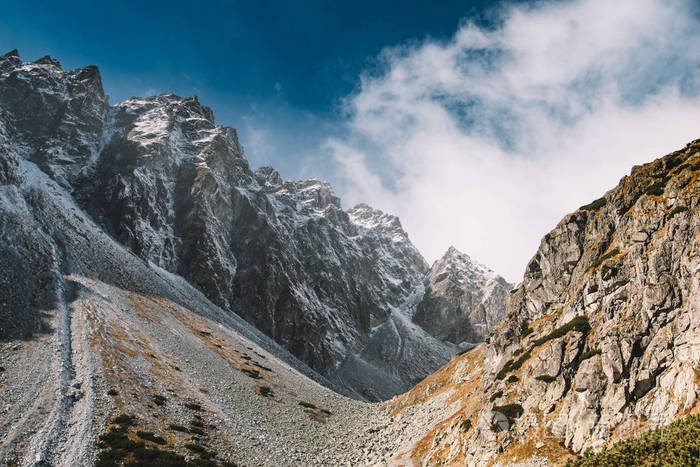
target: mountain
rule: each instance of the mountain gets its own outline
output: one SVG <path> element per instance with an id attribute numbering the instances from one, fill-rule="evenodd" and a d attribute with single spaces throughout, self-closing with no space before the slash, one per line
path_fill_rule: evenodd
<path id="1" fill-rule="evenodd" d="M 393 399 L 384 406 L 394 420 L 378 437 L 380 449 L 370 448 L 375 460 L 419 464 L 511 465 L 522 461 L 530 465 L 558 464 L 589 448 L 598 449 L 691 414 L 700 413 L 698 370 L 700 363 L 700 185 L 700 139 L 680 150 L 634 169 L 604 196 L 566 216 L 542 241 L 538 251 L 527 266 L 523 281 L 510 294 L 503 320 L 494 327 L 484 343 L 460 355 L 405 394 Z"/>
<path id="2" fill-rule="evenodd" d="M 450 247 L 443 257 L 434 264 L 422 284 L 424 292 L 422 299 L 418 304 L 412 317 L 415 323 L 440 340 L 457 344 L 482 342 L 492 327 L 500 321 L 505 311 L 504 304 L 507 296 L 513 286 L 488 268 L 472 260 L 469 256 L 458 251 L 454 247 Z"/>
<path id="3" fill-rule="evenodd" d="M 359 353 L 348 355 L 336 372 L 328 376 L 342 386 L 353 388 L 369 400 L 385 400 L 407 391 L 424 378 L 448 362 L 455 353 L 483 341 L 489 330 L 499 322 L 505 311 L 505 299 L 513 286 L 488 268 L 474 261 L 451 246 L 443 257 L 437 260 L 401 305 L 391 310 L 391 317 L 373 329 L 369 341 Z M 362 212 L 366 213 L 370 208 L 361 205 Z M 358 207 L 351 211 L 351 216 L 356 215 Z"/>
<path id="4" fill-rule="evenodd" d="M 64 72 L 57 61 L 47 57 L 34 62 L 23 62 L 15 52 L 1 57 L 2 82 L 0 92 L 4 137 L 13 148 L 3 159 L 5 180 L 17 182 L 16 168 L 19 160 L 29 160 L 63 187 L 104 230 L 139 257 L 186 279 L 221 308 L 236 312 L 321 373 L 334 369 L 340 360 L 366 342 L 371 328 L 389 317 L 388 306 L 398 306 L 428 268 L 397 221 L 384 219 L 381 214 L 362 207 L 346 214 L 329 185 L 318 180 L 285 181 L 270 167 L 251 172 L 234 129 L 215 125 L 212 110 L 200 104 L 196 98 L 182 98 L 168 94 L 144 98 L 133 98 L 110 107 L 102 89 L 99 71 L 94 67 Z M 377 225 L 369 227 L 376 216 Z"/>
<path id="5" fill-rule="evenodd" d="M 458 348 L 430 328 L 441 315 L 441 289 L 428 285 L 428 297 L 435 302 L 418 315 L 423 320 L 411 322 L 414 313 L 404 311 L 425 287 L 428 265 L 410 241 L 398 218 L 362 204 L 345 212 L 329 184 L 317 179 L 286 181 L 270 166 L 251 171 L 235 129 L 215 124 L 213 112 L 195 97 L 183 98 L 170 94 L 130 99 L 110 106 L 96 66 L 67 71 L 51 56 L 27 63 L 14 51 L 0 58 L 0 182 L 23 187 L 29 174 L 45 174 L 71 197 L 72 207 L 86 214 L 101 230 L 142 260 L 185 279 L 218 307 L 243 318 L 293 354 L 347 394 L 360 399 L 379 400 L 401 393 L 449 360 Z M 6 337 L 31 332 L 34 324 L 19 325 L 11 311 L 0 313 Z M 489 314 L 473 304 L 470 317 L 453 322 L 454 326 L 490 327 Z M 479 277 L 466 295 L 486 304 L 478 287 L 492 287 Z M 469 339 L 480 340 L 484 334 L 470 332 Z"/>

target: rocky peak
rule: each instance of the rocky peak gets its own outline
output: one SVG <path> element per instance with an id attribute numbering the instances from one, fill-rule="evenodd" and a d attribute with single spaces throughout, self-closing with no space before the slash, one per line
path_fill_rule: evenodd
<path id="1" fill-rule="evenodd" d="M 268 185 L 272 187 L 277 188 L 283 183 L 283 180 L 278 172 L 274 168 L 267 166 L 258 168 L 255 172 L 256 178 L 261 185 Z"/>
<path id="2" fill-rule="evenodd" d="M 5 114 L 11 117 L 11 124 L 7 126 L 9 137 L 15 144 L 15 149 L 19 157 L 30 159 L 65 187 L 70 187 L 90 160 L 95 156 L 99 149 L 105 116 L 109 107 L 96 66 L 67 71 L 62 70 L 59 62 L 49 57 L 44 57 L 34 62 L 23 62 L 15 52 L 0 57 L 0 106 Z"/>
<path id="3" fill-rule="evenodd" d="M 373 208 L 364 203 L 360 203 L 347 211 L 353 223 L 362 229 L 368 230 L 381 229 L 386 232 L 390 232 L 396 241 L 407 240 L 408 236 L 403 229 L 398 217 L 384 212 L 378 209 Z"/>
<path id="4" fill-rule="evenodd" d="M 473 260 L 467 255 L 451 246 L 446 253 L 434 263 L 423 282 L 425 292 L 413 315 L 413 320 L 431 334 L 439 338 L 456 344 L 481 342 L 495 324 L 499 322 L 505 310 L 505 299 L 512 286 L 500 276 L 487 267 Z"/>

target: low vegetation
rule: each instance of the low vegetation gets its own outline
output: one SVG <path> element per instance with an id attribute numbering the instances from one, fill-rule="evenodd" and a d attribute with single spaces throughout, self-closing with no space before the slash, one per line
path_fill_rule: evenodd
<path id="1" fill-rule="evenodd" d="M 165 405 L 167 401 L 167 398 L 163 396 L 159 395 L 154 395 L 153 397 L 153 401 L 156 405 L 161 406 Z"/>
<path id="2" fill-rule="evenodd" d="M 596 453 L 588 451 L 577 458 L 567 462 L 566 467 L 659 466 L 686 466 L 697 465 L 700 458 L 700 415 L 692 415 L 662 428 L 651 430 L 639 437 L 618 442 L 608 448 Z"/>
<path id="3" fill-rule="evenodd" d="M 687 211 L 688 211 L 688 208 L 684 206 L 676 206 L 676 207 L 672 209 L 669 213 L 669 218 L 671 218 L 677 214 L 680 213 Z"/>
<path id="4" fill-rule="evenodd" d="M 496 392 L 491 396 L 490 401 L 493 402 L 497 399 L 503 396 L 503 392 L 504 391 L 500 390 Z"/>
<path id="5" fill-rule="evenodd" d="M 607 201 L 605 197 L 602 197 L 586 205 L 580 207 L 581 210 L 594 211 L 596 211 L 607 204 Z"/>
<path id="6" fill-rule="evenodd" d="M 656 181 L 649 186 L 645 191 L 646 195 L 658 196 L 662 195 L 664 191 L 665 186 L 669 179 L 669 177 L 665 176 L 664 177 Z"/>
<path id="7" fill-rule="evenodd" d="M 604 254 L 595 260 L 591 266 L 592 269 L 599 267 L 602 263 L 608 259 L 613 257 L 619 254 L 620 251 L 618 247 L 615 247 L 615 248 Z"/>
<path id="8" fill-rule="evenodd" d="M 599 349 L 591 349 L 581 354 L 578 359 L 580 363 L 581 362 L 588 359 L 600 354 L 601 354 L 601 350 Z"/>
<path id="9" fill-rule="evenodd" d="M 555 381 L 557 379 L 556 378 L 552 376 L 547 374 L 542 374 L 544 375 L 540 375 L 535 378 L 537 380 L 542 381 L 546 383 L 550 383 Z"/>
<path id="10" fill-rule="evenodd" d="M 500 380 L 505 378 L 510 372 L 518 370 L 531 356 L 532 350 L 536 347 L 541 345 L 549 341 L 563 336 L 569 332 L 573 331 L 585 333 L 590 330 L 590 325 L 587 317 L 580 314 L 567 323 L 554 330 L 548 334 L 535 340 L 529 349 L 522 354 L 517 360 L 509 360 L 497 374 L 495 379 Z"/>

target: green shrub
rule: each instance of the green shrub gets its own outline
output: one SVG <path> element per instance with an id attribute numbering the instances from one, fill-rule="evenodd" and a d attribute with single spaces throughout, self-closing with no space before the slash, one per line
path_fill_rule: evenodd
<path id="1" fill-rule="evenodd" d="M 590 350 L 585 352 L 580 355 L 578 359 L 580 363 L 581 362 L 588 359 L 593 357 L 593 356 L 601 354 L 601 350 L 599 349 L 592 349 Z"/>
<path id="2" fill-rule="evenodd" d="M 497 399 L 503 396 L 503 391 L 501 390 L 499 390 L 492 395 L 490 399 L 490 402 L 494 402 Z"/>
<path id="3" fill-rule="evenodd" d="M 261 379 L 262 377 L 259 372 L 260 371 L 252 369 L 246 368 L 244 368 L 239 371 L 241 371 L 248 376 L 254 379 Z"/>
<path id="4" fill-rule="evenodd" d="M 590 210 L 595 211 L 599 209 L 607 204 L 607 201 L 605 197 L 602 197 L 586 205 L 580 207 L 581 210 Z"/>
<path id="5" fill-rule="evenodd" d="M 154 395 L 152 399 L 155 404 L 161 406 L 165 405 L 168 399 L 166 397 L 159 395 Z"/>
<path id="6" fill-rule="evenodd" d="M 166 443 L 165 439 L 159 436 L 155 435 L 151 432 L 141 431 L 137 431 L 137 436 L 142 439 L 153 442 L 154 443 L 162 445 L 165 445 Z"/>
<path id="7" fill-rule="evenodd" d="M 202 409 L 201 405 L 196 403 L 185 403 L 184 406 L 190 410 L 201 411 Z"/>
<path id="8" fill-rule="evenodd" d="M 591 266 L 591 268 L 596 268 L 600 266 L 604 261 L 617 255 L 620 251 L 618 247 L 615 247 L 615 248 L 608 252 L 602 255 L 597 259 L 595 260 Z"/>
<path id="9" fill-rule="evenodd" d="M 307 402 L 303 401 L 301 401 L 300 400 L 299 405 L 310 409 L 317 409 L 317 406 L 312 403 Z"/>
<path id="10" fill-rule="evenodd" d="M 609 447 L 595 454 L 589 451 L 575 459 L 568 461 L 566 465 L 570 467 L 617 466 L 686 466 L 697 465 L 700 457 L 700 415 L 691 415 L 662 428 L 651 430 L 636 438 L 620 441 Z"/>
<path id="11" fill-rule="evenodd" d="M 672 209 L 669 213 L 669 218 L 673 217 L 674 216 L 679 213 L 683 212 L 688 211 L 688 208 L 684 206 L 676 206 L 676 207 Z"/>
<path id="12" fill-rule="evenodd" d="M 109 389 L 107 392 L 108 395 L 111 396 L 117 396 L 119 394 L 117 390 L 113 389 Z"/>
<path id="13" fill-rule="evenodd" d="M 206 434 L 201 428 L 193 426 L 190 426 L 189 428 L 189 432 L 196 435 L 205 436 Z"/>
<path id="14" fill-rule="evenodd" d="M 665 186 L 669 179 L 669 177 L 665 176 L 657 181 L 651 184 L 644 192 L 648 195 L 659 196 L 663 194 Z"/>
<path id="15" fill-rule="evenodd" d="M 585 333 L 590 330 L 590 325 L 588 319 L 585 315 L 578 315 L 570 321 L 542 337 L 535 340 L 532 346 L 539 346 L 549 341 L 563 336 L 571 331 L 575 331 Z"/>
<path id="16" fill-rule="evenodd" d="M 181 425 L 175 424 L 170 424 L 169 427 L 172 430 L 185 433 L 189 433 L 189 429 Z"/>
<path id="17" fill-rule="evenodd" d="M 507 380 L 508 383 L 514 383 L 520 380 L 519 379 L 516 375 L 510 375 Z"/>
<path id="18" fill-rule="evenodd" d="M 550 375 L 546 374 L 538 376 L 535 379 L 546 383 L 550 383 L 556 380 L 556 378 Z"/>
<path id="19" fill-rule="evenodd" d="M 467 431 L 472 427 L 472 423 L 470 419 L 466 419 L 461 423 L 460 427 L 462 432 L 466 432 Z"/>
<path id="20" fill-rule="evenodd" d="M 523 348 L 519 348 L 514 351 L 513 356 L 516 357 L 521 354 L 524 350 Z"/>
<path id="21" fill-rule="evenodd" d="M 526 337 L 527 336 L 533 332 L 535 331 L 532 328 L 528 327 L 523 331 L 522 336 L 522 337 Z"/>
<path id="22" fill-rule="evenodd" d="M 122 414 L 117 416 L 112 420 L 112 423 L 119 425 L 128 426 L 130 426 L 134 424 L 136 420 L 136 417 L 131 415 L 126 414 Z"/>
<path id="23" fill-rule="evenodd" d="M 518 418 L 523 415 L 524 411 L 523 407 L 521 405 L 513 403 L 514 404 L 509 404 L 502 406 L 494 406 L 493 411 L 499 412 L 506 416 L 512 424 L 513 420 Z"/>
<path id="24" fill-rule="evenodd" d="M 204 423 L 197 419 L 190 421 L 190 425 L 200 428 L 204 428 Z"/>

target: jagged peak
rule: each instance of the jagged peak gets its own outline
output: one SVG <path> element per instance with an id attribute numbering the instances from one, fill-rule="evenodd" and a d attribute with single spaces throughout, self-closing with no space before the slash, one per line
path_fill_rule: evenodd
<path id="1" fill-rule="evenodd" d="M 14 49 L 10 51 L 1 56 L 0 58 L 4 58 L 15 57 L 19 58 L 19 54 L 17 49 Z"/>
<path id="2" fill-rule="evenodd" d="M 48 55 L 46 55 L 42 57 L 31 63 L 43 65 L 48 65 L 56 67 L 60 69 L 62 69 L 61 63 L 56 59 Z"/>
<path id="3" fill-rule="evenodd" d="M 451 275 L 461 275 L 465 273 L 478 275 L 486 281 L 500 278 L 500 276 L 489 267 L 473 259 L 467 254 L 460 251 L 455 246 L 450 246 L 442 257 L 435 261 L 431 269 L 431 275 L 441 274 L 446 272 Z"/>
<path id="4" fill-rule="evenodd" d="M 346 211 L 353 223 L 363 228 L 370 229 L 381 227 L 391 230 L 405 238 L 408 237 L 402 226 L 399 218 L 395 215 L 386 213 L 376 208 L 374 208 L 364 203 L 360 203 Z"/>
<path id="5" fill-rule="evenodd" d="M 277 186 L 282 184 L 283 180 L 278 171 L 273 168 L 269 166 L 264 166 L 259 168 L 255 171 L 255 175 L 259 182 L 259 183 Z"/>

